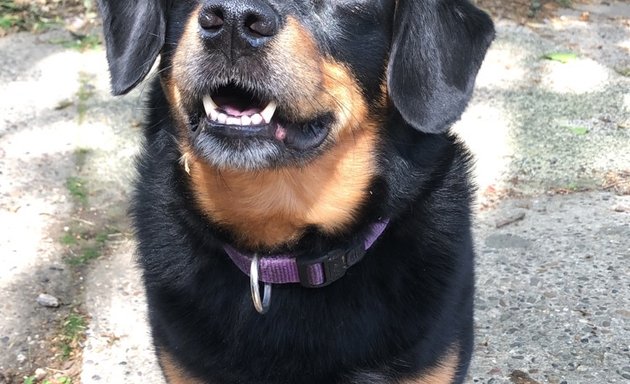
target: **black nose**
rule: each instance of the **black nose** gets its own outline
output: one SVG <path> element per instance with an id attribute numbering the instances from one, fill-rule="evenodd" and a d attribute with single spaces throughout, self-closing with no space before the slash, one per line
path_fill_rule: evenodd
<path id="1" fill-rule="evenodd" d="M 246 54 L 260 47 L 273 38 L 279 28 L 279 15 L 263 0 L 211 0 L 205 2 L 199 14 L 200 33 L 205 42 L 213 48 L 232 52 L 232 56 Z"/>

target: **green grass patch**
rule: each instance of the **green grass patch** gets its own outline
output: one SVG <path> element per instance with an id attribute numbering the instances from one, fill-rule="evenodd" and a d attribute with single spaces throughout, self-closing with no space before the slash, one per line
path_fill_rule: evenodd
<path id="1" fill-rule="evenodd" d="M 42 382 L 41 380 L 41 384 L 72 384 L 72 380 L 70 377 L 62 376 L 58 376 L 60 377 L 50 378 L 45 378 Z M 30 376 L 24 378 L 23 384 L 37 384 L 36 376 Z"/>
<path id="2" fill-rule="evenodd" d="M 72 176 L 67 178 L 65 186 L 68 191 L 74 200 L 84 206 L 87 205 L 88 199 L 88 190 L 86 185 L 86 181 L 76 176 Z"/>
<path id="3" fill-rule="evenodd" d="M 630 77 L 630 67 L 625 67 L 627 68 L 618 68 L 617 67 L 616 72 L 622 76 L 626 77 Z"/>
<path id="4" fill-rule="evenodd" d="M 68 265 L 75 267 L 80 267 L 100 257 L 104 252 L 107 246 L 110 236 L 118 232 L 115 228 L 107 227 L 95 231 L 93 227 L 85 228 L 80 224 L 69 228 L 60 239 L 60 243 L 67 247 L 67 251 L 65 260 Z"/>
<path id="5" fill-rule="evenodd" d="M 80 239 L 73 233 L 69 232 L 68 232 L 64 234 L 60 240 L 61 244 L 67 246 L 72 246 L 77 245 Z"/>
<path id="6" fill-rule="evenodd" d="M 76 94 L 77 102 L 77 112 L 79 121 L 79 125 L 83 123 L 88 109 L 88 102 L 91 97 L 93 97 L 95 88 L 93 84 L 94 76 L 86 73 L 82 71 L 79 75 L 79 88 Z"/>
<path id="7" fill-rule="evenodd" d="M 82 52 L 95 49 L 102 45 L 102 41 L 98 35 L 87 35 L 83 36 L 77 36 L 71 39 L 52 39 L 50 42 L 54 44 L 60 45 L 65 48 L 72 49 Z"/>
<path id="8" fill-rule="evenodd" d="M 9 32 L 25 31 L 40 32 L 62 24 L 62 19 L 57 14 L 51 13 L 47 13 L 39 2 L 26 2 L 17 3 L 12 0 L 0 0 L 0 36 Z"/>
<path id="9" fill-rule="evenodd" d="M 19 26 L 20 20 L 16 15 L 10 14 L 5 14 L 0 16 L 0 28 L 7 29 L 8 29 Z"/>
<path id="10" fill-rule="evenodd" d="M 85 330 L 87 326 L 87 321 L 85 316 L 79 313 L 72 312 L 63 320 L 59 340 L 59 348 L 61 353 L 61 357 L 63 360 L 67 360 L 72 357 L 73 353 L 85 336 Z"/>
<path id="11" fill-rule="evenodd" d="M 100 249 L 94 246 L 89 246 L 91 247 L 86 247 L 81 249 L 79 254 L 67 258 L 67 263 L 72 266 L 81 266 L 86 264 L 93 260 L 98 258 L 101 254 Z"/>

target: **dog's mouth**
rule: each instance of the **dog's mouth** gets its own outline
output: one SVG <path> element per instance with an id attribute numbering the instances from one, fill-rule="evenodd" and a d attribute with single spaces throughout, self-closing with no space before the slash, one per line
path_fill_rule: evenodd
<path id="1" fill-rule="evenodd" d="M 256 92 L 240 87 L 234 84 L 227 84 L 216 89 L 202 97 L 203 112 L 198 125 L 191 127 L 197 136 L 205 134 L 225 140 L 235 140 L 239 142 L 239 146 L 245 148 L 248 140 L 264 140 L 294 151 L 307 151 L 319 147 L 327 137 L 333 121 L 332 114 L 328 113 L 306 121 L 291 121 L 282 111 L 284 106 L 271 98 L 260 97 Z"/>

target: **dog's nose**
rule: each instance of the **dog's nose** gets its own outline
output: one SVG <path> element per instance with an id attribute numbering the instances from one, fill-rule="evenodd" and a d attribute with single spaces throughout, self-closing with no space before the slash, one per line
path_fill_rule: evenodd
<path id="1" fill-rule="evenodd" d="M 261 47 L 277 33 L 279 28 L 279 14 L 264 1 L 256 0 L 233 1 L 229 0 L 211 0 L 205 2 L 199 14 L 198 20 L 202 38 L 208 43 L 221 50 L 229 49 L 234 53 L 241 55 L 248 51 Z"/>

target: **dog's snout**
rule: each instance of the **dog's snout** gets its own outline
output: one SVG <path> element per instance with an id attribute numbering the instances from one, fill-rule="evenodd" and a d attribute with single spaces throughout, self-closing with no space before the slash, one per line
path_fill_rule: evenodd
<path id="1" fill-rule="evenodd" d="M 236 2 L 224 0 L 212 0 L 204 3 L 199 15 L 198 21 L 202 38 L 211 45 L 224 51 L 231 50 L 233 54 L 241 55 L 262 46 L 278 32 L 280 23 L 279 16 L 275 10 L 263 0 L 249 0 Z"/>

